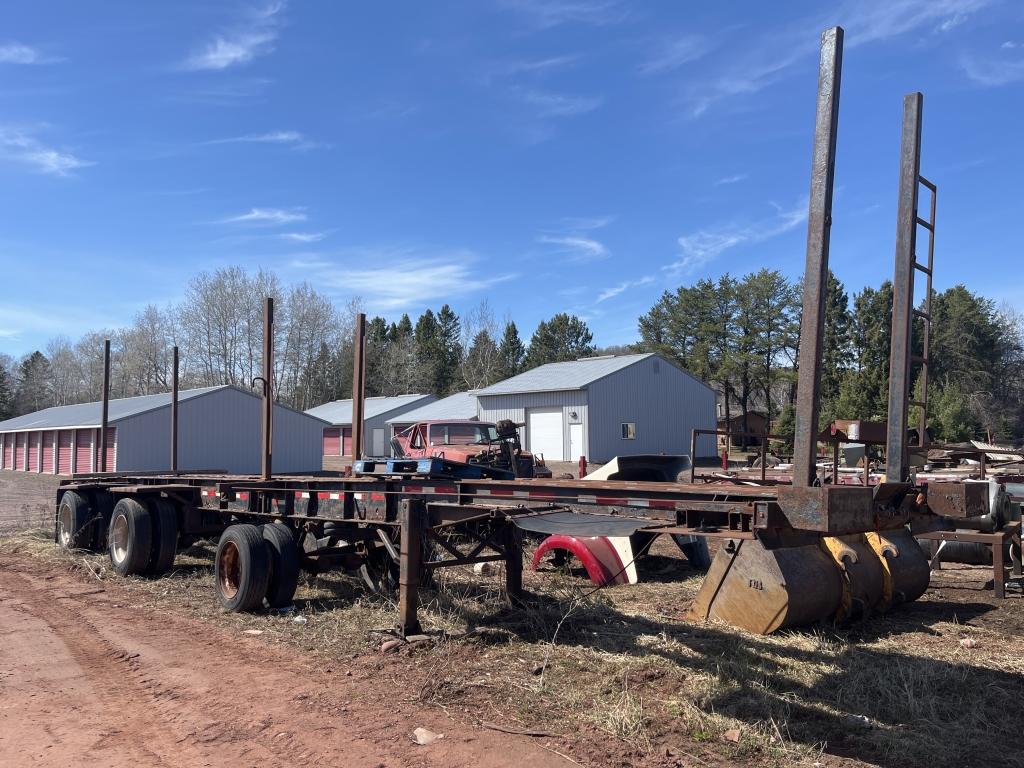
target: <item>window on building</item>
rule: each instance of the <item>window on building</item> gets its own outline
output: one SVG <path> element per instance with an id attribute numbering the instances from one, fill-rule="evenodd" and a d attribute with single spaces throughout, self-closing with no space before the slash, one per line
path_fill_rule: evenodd
<path id="1" fill-rule="evenodd" d="M 631 440 L 636 438 L 636 426 L 635 422 L 625 422 L 621 424 L 621 438 L 627 440 Z"/>

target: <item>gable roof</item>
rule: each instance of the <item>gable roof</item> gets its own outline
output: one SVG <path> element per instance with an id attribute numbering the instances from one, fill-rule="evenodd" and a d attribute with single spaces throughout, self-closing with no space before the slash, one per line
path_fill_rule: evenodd
<path id="1" fill-rule="evenodd" d="M 29 430 L 75 427 L 100 427 L 102 418 L 102 401 L 94 402 L 52 407 L 0 422 L 0 432 L 6 431 Z M 111 424 L 139 414 L 169 406 L 171 402 L 171 393 L 156 394 L 108 400 L 108 423 Z M 178 395 L 179 403 L 197 397 L 222 389 L 235 389 L 246 394 L 252 394 L 228 385 L 181 390 Z"/>
<path id="2" fill-rule="evenodd" d="M 388 419 L 387 423 L 410 423 L 426 421 L 457 419 L 477 419 L 477 408 L 476 391 L 455 393 L 449 396 L 421 406 Z"/>
<path id="3" fill-rule="evenodd" d="M 364 420 L 387 414 L 400 409 L 407 409 L 431 402 L 437 399 L 435 395 L 413 394 L 385 397 L 367 397 L 364 402 Z M 347 425 L 352 423 L 352 399 L 344 399 L 326 403 L 307 410 L 306 414 L 322 419 L 334 425 Z"/>
<path id="4" fill-rule="evenodd" d="M 535 392 L 574 390 L 583 389 L 595 381 L 653 356 L 654 352 L 624 355 L 610 355 L 579 359 L 574 361 L 551 363 L 540 366 L 480 390 L 477 394 L 481 396 Z"/>

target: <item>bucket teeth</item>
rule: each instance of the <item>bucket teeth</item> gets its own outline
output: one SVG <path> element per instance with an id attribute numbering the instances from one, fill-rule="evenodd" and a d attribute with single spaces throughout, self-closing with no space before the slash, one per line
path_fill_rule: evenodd
<path id="1" fill-rule="evenodd" d="M 759 539 L 728 539 L 720 548 L 688 613 L 688 619 L 700 621 L 715 619 L 755 633 L 768 634 L 781 629 L 824 622 L 838 622 L 884 610 L 894 603 L 914 600 L 926 590 L 929 578 L 928 560 L 908 530 L 899 530 L 823 538 L 820 542 L 795 546 L 772 546 Z"/>

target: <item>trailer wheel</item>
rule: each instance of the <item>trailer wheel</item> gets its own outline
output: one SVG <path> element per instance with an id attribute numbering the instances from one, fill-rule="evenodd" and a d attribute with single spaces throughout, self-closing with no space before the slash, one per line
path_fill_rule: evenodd
<path id="1" fill-rule="evenodd" d="M 92 516 L 91 510 L 85 498 L 81 495 L 73 491 L 63 493 L 57 513 L 55 537 L 58 545 L 67 550 L 85 549 L 90 546 L 92 539 L 92 532 L 91 528 Z"/>
<path id="2" fill-rule="evenodd" d="M 299 551 L 292 532 L 287 525 L 276 523 L 262 525 L 262 534 L 268 550 L 270 565 L 268 586 L 266 593 L 267 602 L 271 608 L 281 608 L 291 604 L 297 585 L 299 574 Z"/>
<path id="3" fill-rule="evenodd" d="M 400 563 L 392 558 L 386 548 L 382 544 L 370 549 L 359 568 L 359 572 L 363 581 L 372 592 L 391 598 L 398 592 L 400 577 Z M 422 547 L 422 561 L 426 563 L 436 559 L 437 551 L 436 545 L 425 536 Z M 420 586 L 431 587 L 434 583 L 433 569 L 422 569 Z M 395 550 L 398 551 L 399 543 L 394 541 Z M 392 536 L 393 541 L 398 536 Z"/>
<path id="4" fill-rule="evenodd" d="M 148 510 L 137 500 L 130 498 L 123 498 L 115 504 L 108 533 L 108 549 L 113 569 L 122 576 L 143 573 L 149 564 L 152 550 L 152 519 Z"/>
<path id="5" fill-rule="evenodd" d="M 173 565 L 177 549 L 178 529 L 177 509 L 172 502 L 163 498 L 155 498 L 150 501 L 149 507 L 154 525 L 151 554 L 147 569 L 148 574 L 161 575 L 170 570 Z"/>
<path id="6" fill-rule="evenodd" d="M 228 527 L 223 533 L 218 544 L 215 562 L 215 588 L 218 600 L 224 609 L 230 612 L 249 611 L 260 607 L 267 592 L 270 568 L 268 551 L 259 527 L 249 524 L 236 524 Z"/>

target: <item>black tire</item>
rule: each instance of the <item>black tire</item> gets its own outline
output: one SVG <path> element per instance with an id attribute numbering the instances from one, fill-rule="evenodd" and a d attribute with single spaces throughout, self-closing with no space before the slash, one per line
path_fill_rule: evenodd
<path id="1" fill-rule="evenodd" d="M 223 608 L 230 612 L 250 611 L 260 607 L 267 592 L 270 572 L 269 554 L 260 528 L 250 524 L 236 524 L 228 527 L 220 537 L 215 560 L 215 589 L 218 600 Z"/>
<path id="2" fill-rule="evenodd" d="M 370 548 L 358 571 L 365 585 L 373 592 L 386 597 L 393 597 L 397 594 L 400 584 L 400 564 L 392 558 L 387 549 L 381 544 Z M 426 563 L 436 559 L 437 549 L 433 542 L 424 536 L 422 547 L 422 562 Z M 431 588 L 434 584 L 433 569 L 422 569 L 420 587 Z M 394 549 L 399 552 L 399 543 L 395 540 Z"/>
<path id="3" fill-rule="evenodd" d="M 153 522 L 153 531 L 151 555 L 147 568 L 147 573 L 154 575 L 161 575 L 172 569 L 176 553 L 178 536 L 178 521 L 177 510 L 173 503 L 163 498 L 152 498 L 149 503 L 149 507 Z"/>
<path id="4" fill-rule="evenodd" d="M 67 550 L 88 549 L 92 543 L 93 533 L 93 517 L 91 508 L 83 496 L 73 491 L 67 491 L 63 495 L 59 504 L 55 524 L 55 539 L 58 545 Z"/>
<path id="5" fill-rule="evenodd" d="M 691 565 L 696 569 L 700 571 L 707 571 L 710 567 L 711 563 L 711 559 L 707 542 L 706 537 L 696 537 L 696 541 L 690 541 L 690 536 L 686 535 L 672 534 L 672 538 L 683 553 Z"/>
<path id="6" fill-rule="evenodd" d="M 270 562 L 270 571 L 266 596 L 268 604 L 271 608 L 280 608 L 291 605 L 298 581 L 300 568 L 298 547 L 291 530 L 287 525 L 275 523 L 262 525 L 262 534 L 267 546 Z"/>
<path id="7" fill-rule="evenodd" d="M 151 559 L 153 526 L 150 511 L 134 498 L 123 498 L 117 502 L 114 508 L 108 532 L 108 549 L 113 569 L 122 576 L 144 573 Z"/>

